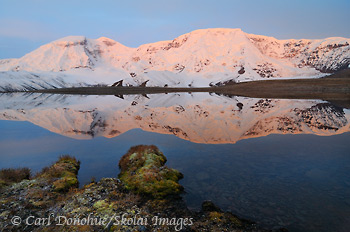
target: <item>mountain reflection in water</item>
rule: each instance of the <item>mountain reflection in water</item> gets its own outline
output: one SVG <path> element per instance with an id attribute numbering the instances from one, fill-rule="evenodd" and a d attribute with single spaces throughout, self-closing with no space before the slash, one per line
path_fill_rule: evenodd
<path id="1" fill-rule="evenodd" d="M 0 94 L 0 160 L 0 168 L 23 166 L 28 166 L 36 171 L 56 160 L 59 155 L 69 153 L 82 161 L 79 177 L 81 184 L 86 184 L 93 175 L 98 179 L 102 177 L 116 177 L 118 173 L 117 163 L 121 156 L 132 146 L 140 144 L 155 144 L 168 158 L 168 165 L 181 171 L 185 177 L 182 182 L 187 193 L 184 197 L 190 207 L 198 208 L 203 200 L 210 199 L 223 208 L 243 217 L 251 219 L 265 226 L 285 227 L 292 231 L 347 231 L 350 215 L 350 158 L 348 154 L 350 136 L 349 129 L 350 110 L 338 107 L 328 102 L 317 100 L 296 100 L 256 99 L 241 97 L 230 98 L 206 93 L 174 94 L 139 96 L 126 95 L 122 98 L 113 96 L 82 96 L 27 94 Z"/>
<path id="2" fill-rule="evenodd" d="M 235 97 L 231 98 L 204 93 L 188 94 L 172 94 L 141 96 L 127 95 L 122 98 L 111 96 L 79 96 L 32 94 L 4 94 L 0 96 L 0 120 L 8 120 L 27 121 L 58 134 L 78 139 L 89 139 L 101 136 L 109 138 L 115 137 L 132 129 L 138 128 L 147 131 L 165 134 L 173 134 L 182 139 L 197 143 L 215 144 L 234 143 L 242 139 L 265 136 L 269 134 L 305 134 L 328 135 L 341 134 L 350 130 L 349 122 L 350 112 L 326 102 L 318 100 L 256 99 L 241 97 Z"/>

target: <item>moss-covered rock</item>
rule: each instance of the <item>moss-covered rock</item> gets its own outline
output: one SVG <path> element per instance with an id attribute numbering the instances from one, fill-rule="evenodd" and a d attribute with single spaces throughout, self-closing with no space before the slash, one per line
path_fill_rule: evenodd
<path id="1" fill-rule="evenodd" d="M 80 163 L 74 158 L 66 156 L 61 158 L 54 164 L 46 168 L 32 179 L 6 185 L 0 192 L 0 231 L 58 231 L 138 231 L 212 231 L 263 232 L 267 231 L 257 227 L 255 223 L 241 219 L 230 213 L 224 212 L 211 202 L 207 201 L 203 203 L 201 212 L 190 211 L 181 197 L 164 197 L 171 195 L 176 195 L 182 190 L 182 186 L 177 183 L 182 176 L 178 171 L 165 167 L 166 158 L 155 146 L 139 146 L 131 149 L 122 159 L 119 164 L 122 170 L 120 175 L 123 182 L 115 178 L 103 178 L 97 182 L 90 183 L 79 189 L 75 188 L 70 191 L 64 192 L 77 184 L 76 178 Z M 59 225 L 53 222 L 49 225 L 37 224 L 26 224 L 14 225 L 10 220 L 15 216 L 23 219 L 33 215 L 37 218 L 44 218 L 51 214 L 55 216 L 63 216 L 67 218 L 82 219 L 90 217 L 94 222 L 106 219 L 115 219 L 108 226 L 96 223 L 78 225 L 72 224 Z M 118 221 L 122 222 L 123 218 L 127 220 L 132 219 L 135 223 L 114 223 Z M 163 223 L 154 223 L 153 218 L 163 219 Z M 147 219 L 149 223 L 144 223 Z"/>
<path id="2" fill-rule="evenodd" d="M 125 184 L 126 188 L 137 192 L 138 193 L 143 194 L 160 199 L 171 195 L 174 196 L 178 195 L 183 191 L 183 187 L 177 182 L 184 176 L 178 171 L 164 166 L 167 160 L 163 153 L 155 146 L 149 146 L 142 145 L 133 147 L 120 159 L 119 166 L 121 170 L 118 178 Z"/>
<path id="3" fill-rule="evenodd" d="M 58 161 L 51 166 L 47 168 L 44 168 L 42 172 L 40 173 L 38 177 L 40 178 L 44 178 L 51 182 L 52 182 L 53 190 L 57 192 L 67 192 L 70 188 L 74 187 L 78 187 L 79 183 L 77 177 L 78 172 L 80 167 L 80 162 L 78 161 L 73 157 L 69 156 L 61 156 Z"/>
<path id="4" fill-rule="evenodd" d="M 63 177 L 58 180 L 54 182 L 53 183 L 54 190 L 58 192 L 63 192 L 67 191 L 72 187 L 77 187 L 78 185 L 78 181 L 76 177 Z"/>

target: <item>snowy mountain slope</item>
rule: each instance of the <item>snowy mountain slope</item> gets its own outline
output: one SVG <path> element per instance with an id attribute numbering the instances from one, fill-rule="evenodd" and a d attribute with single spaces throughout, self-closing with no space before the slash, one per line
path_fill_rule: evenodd
<path id="1" fill-rule="evenodd" d="M 280 134 L 299 134 L 303 133 L 321 135 L 330 135 L 339 134 L 350 131 L 350 111 L 336 107 L 326 102 L 306 100 L 275 100 L 243 98 L 244 97 L 229 98 L 203 93 L 194 95 L 184 94 L 150 95 L 148 97 L 127 95 L 122 99 L 111 96 L 74 96 L 38 94 L 10 95 L 4 94 L 0 96 L 0 120 L 13 120 L 28 121 L 53 132 L 77 139 L 89 139 L 99 136 L 111 138 L 136 128 L 148 131 L 165 134 L 173 134 L 183 139 L 199 143 L 234 143 L 242 139 L 265 136 L 273 133 Z"/>
<path id="2" fill-rule="evenodd" d="M 209 77 L 218 73 L 225 73 L 227 78 L 238 77 L 248 77 L 251 79 L 255 79 L 263 77 L 254 69 L 266 63 L 271 63 L 276 70 L 274 76 L 283 76 L 312 75 L 318 73 L 313 70 L 301 70 L 284 60 L 277 60 L 265 55 L 252 43 L 247 34 L 238 29 L 209 29 L 207 30 L 198 30 L 181 36 L 172 41 L 143 45 L 139 47 L 133 57 L 137 64 L 131 64 L 127 66 L 130 70 L 134 69 L 136 73 L 141 71 L 140 68 L 144 70 L 152 69 L 161 71 L 166 70 L 175 72 L 198 73 L 205 77 Z"/>
<path id="3" fill-rule="evenodd" d="M 107 38 L 102 37 L 98 39 L 88 39 L 82 36 L 70 36 L 52 42 L 42 46 L 19 59 L 13 59 L 8 62 L 0 63 L 0 67 L 2 71 L 6 71 L 10 70 L 17 71 L 23 70 L 32 72 L 49 71 L 53 72 L 66 71 L 72 69 L 85 68 L 92 69 L 96 66 L 106 63 L 111 64 L 117 60 L 121 59 L 126 55 L 130 53 L 133 49 L 124 46 L 117 42 Z"/>
<path id="4" fill-rule="evenodd" d="M 350 57 L 349 53 L 350 49 L 350 40 L 339 37 L 333 37 L 322 40 L 308 40 L 304 39 L 298 40 L 278 40 L 271 37 L 249 34 L 247 35 L 263 54 L 276 59 L 289 60 L 295 65 L 300 68 L 303 67 L 313 67 L 322 72 L 333 72 L 348 67 L 350 63 Z"/>
<path id="5" fill-rule="evenodd" d="M 329 38 L 321 40 L 278 40 L 271 37 L 248 34 L 239 29 L 228 29 L 218 28 L 197 30 L 180 36 L 172 41 L 164 41 L 142 45 L 137 48 L 130 48 L 108 38 L 91 39 L 81 36 L 72 36 L 63 38 L 42 46 L 36 50 L 18 59 L 12 59 L 0 60 L 0 88 L 12 82 L 17 71 L 20 80 L 18 84 L 22 83 L 27 76 L 36 75 L 44 79 L 44 83 L 36 83 L 40 86 L 45 86 L 52 77 L 52 86 L 56 86 L 57 78 L 46 73 L 53 73 L 59 76 L 63 73 L 67 78 L 64 82 L 72 86 L 76 85 L 76 78 L 80 79 L 79 85 L 89 85 L 93 83 L 105 83 L 112 84 L 116 81 L 123 79 L 125 84 L 136 85 L 148 80 L 150 86 L 207 86 L 211 84 L 223 83 L 227 81 L 246 81 L 270 78 L 318 76 L 325 72 L 333 72 L 350 66 L 350 39 L 340 38 Z M 89 78 L 81 80 L 82 76 L 94 76 L 95 81 Z M 26 81 L 21 88 L 28 86 Z M 46 75 L 51 78 L 45 79 Z M 14 72 L 8 74 L 9 70 Z"/>
<path id="6" fill-rule="evenodd" d="M 99 76 L 89 70 L 84 69 L 78 70 L 74 69 L 64 72 L 46 72 L 8 71 L 4 71 L 0 72 L 0 91 L 4 92 L 9 91 L 20 91 L 55 88 L 72 87 L 83 87 L 97 85 L 109 85 L 119 79 L 123 79 L 128 80 L 128 83 L 136 84 L 129 76 L 129 74 L 124 71 L 119 69 L 110 70 L 98 69 Z"/>

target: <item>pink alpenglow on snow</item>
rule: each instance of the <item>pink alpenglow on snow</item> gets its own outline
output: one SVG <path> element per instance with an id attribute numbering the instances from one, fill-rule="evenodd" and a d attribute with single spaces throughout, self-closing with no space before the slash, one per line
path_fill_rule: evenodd
<path id="1" fill-rule="evenodd" d="M 19 59 L 10 59 L 0 60 L 0 90 L 39 88 L 85 86 L 97 84 L 105 84 L 110 85 L 122 79 L 124 85 L 139 85 L 148 80 L 147 86 L 161 86 L 196 87 L 207 86 L 228 81 L 234 81 L 238 82 L 274 78 L 292 78 L 317 77 L 346 68 L 350 65 L 350 39 L 336 37 L 314 40 L 305 39 L 297 40 L 278 40 L 274 38 L 260 35 L 247 34 L 240 29 L 230 29 L 219 28 L 196 30 L 178 37 L 171 41 L 163 41 L 142 45 L 137 48 L 129 48 L 111 39 L 103 37 L 96 39 L 89 39 L 83 36 L 72 36 L 63 38 L 44 45 Z"/>

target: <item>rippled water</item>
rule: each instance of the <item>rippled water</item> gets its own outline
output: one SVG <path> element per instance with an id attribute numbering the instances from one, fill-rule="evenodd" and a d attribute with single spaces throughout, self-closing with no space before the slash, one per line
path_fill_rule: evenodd
<path id="1" fill-rule="evenodd" d="M 194 95 L 186 94 L 177 94 L 117 97 L 42 95 L 0 95 L 0 160 L 0 168 L 9 167 L 27 166 L 37 171 L 55 161 L 59 155 L 70 154 L 82 161 L 79 177 L 81 184 L 87 183 L 93 177 L 116 177 L 119 171 L 117 165 L 120 158 L 132 146 L 142 144 L 153 144 L 158 146 L 168 158 L 168 165 L 181 171 L 185 177 L 181 182 L 187 193 L 183 196 L 191 208 L 198 209 L 202 201 L 210 199 L 224 209 L 269 227 L 285 227 L 292 231 L 347 231 L 350 215 L 350 158 L 349 154 L 350 143 L 350 111 L 330 103 L 317 100 L 290 100 L 252 99 L 240 97 L 231 98 L 203 93 Z"/>

